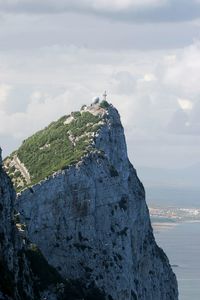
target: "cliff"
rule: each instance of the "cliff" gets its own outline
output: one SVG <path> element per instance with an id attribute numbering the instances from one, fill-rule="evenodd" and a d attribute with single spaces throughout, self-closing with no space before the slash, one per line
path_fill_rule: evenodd
<path id="1" fill-rule="evenodd" d="M 55 133 L 54 123 L 52 133 L 50 126 L 42 132 L 42 136 L 50 135 L 55 137 L 50 140 L 42 140 L 41 145 L 37 138 L 41 139 L 41 131 L 33 137 L 39 143 L 35 145 L 32 138 L 25 141 L 23 145 L 5 164 L 9 168 L 8 161 L 19 156 L 20 163 L 29 175 L 30 183 L 25 182 L 24 187 L 32 186 L 31 188 L 27 188 L 18 195 L 16 208 L 21 212 L 21 221 L 26 224 L 28 237 L 33 243 L 37 244 L 48 261 L 63 277 L 74 280 L 80 280 L 87 286 L 96 286 L 106 294 L 106 299 L 121 300 L 174 300 L 178 299 L 177 283 L 167 257 L 155 242 L 145 199 L 144 188 L 128 158 L 123 128 L 117 110 L 111 105 L 97 103 L 85 108 L 79 114 L 63 117 L 59 122 L 61 128 L 58 140 L 58 132 Z M 34 170 L 33 166 L 27 158 L 29 156 L 27 144 L 34 145 L 38 160 L 42 166 Z M 48 158 L 48 170 L 43 172 L 43 159 L 46 163 Z M 67 144 L 66 152 L 59 148 L 61 144 Z M 69 152 L 74 155 L 72 160 L 69 156 Z M 25 180 L 25 175 L 21 169 L 21 173 Z"/>
<path id="2" fill-rule="evenodd" d="M 34 299 L 34 295 L 32 277 L 33 277 L 28 264 L 27 260 L 25 256 L 25 249 L 23 244 L 23 240 L 20 236 L 15 224 L 14 219 L 14 209 L 15 193 L 10 180 L 3 170 L 2 167 L 1 152 L 0 148 L 0 299 Z"/>

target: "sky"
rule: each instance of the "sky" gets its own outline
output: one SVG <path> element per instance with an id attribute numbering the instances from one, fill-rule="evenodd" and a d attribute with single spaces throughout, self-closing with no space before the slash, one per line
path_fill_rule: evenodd
<path id="1" fill-rule="evenodd" d="M 90 104 L 94 96 L 101 96 L 106 89 L 109 100 L 120 112 L 127 139 L 129 157 L 136 168 L 145 167 L 166 169 L 183 168 L 199 164 L 200 158 L 200 0 L 64 0 L 0 0 L 0 142 L 4 157 L 20 145 L 26 137 L 63 115 L 78 109 L 84 104 Z"/>

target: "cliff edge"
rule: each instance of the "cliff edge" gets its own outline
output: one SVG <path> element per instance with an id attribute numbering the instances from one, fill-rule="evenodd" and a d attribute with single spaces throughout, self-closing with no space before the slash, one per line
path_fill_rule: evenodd
<path id="1" fill-rule="evenodd" d="M 145 192 L 142 184 L 138 178 L 136 172 L 128 158 L 124 132 L 117 110 L 106 102 L 96 103 L 88 107 L 83 107 L 80 112 L 61 118 L 58 123 L 54 123 L 49 127 L 25 141 L 21 148 L 5 161 L 6 168 L 10 168 L 9 163 L 18 158 L 23 168 L 16 171 L 21 179 L 17 184 L 22 181 L 26 189 L 18 195 L 16 208 L 20 211 L 22 221 L 26 224 L 28 238 L 38 246 L 49 263 L 65 278 L 80 280 L 87 286 L 94 285 L 104 292 L 107 300 L 178 300 L 178 291 L 176 278 L 165 254 L 157 245 L 154 238 L 147 206 L 145 200 Z M 31 169 L 28 150 L 32 144 L 37 154 L 32 158 Z M 44 173 L 43 165 L 49 160 Z M 34 162 L 34 158 L 37 164 L 37 170 Z"/>
<path id="2" fill-rule="evenodd" d="M 33 275 L 29 267 L 29 264 L 25 254 L 25 249 L 22 238 L 16 226 L 15 219 L 14 210 L 15 192 L 13 188 L 10 180 L 2 168 L 1 149 L 0 150 L 0 299 L 5 300 L 13 299 L 17 300 L 28 299 L 35 299 L 35 293 L 33 285 Z"/>

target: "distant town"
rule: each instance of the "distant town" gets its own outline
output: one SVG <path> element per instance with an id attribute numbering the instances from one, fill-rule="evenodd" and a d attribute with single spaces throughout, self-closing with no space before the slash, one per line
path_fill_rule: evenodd
<path id="1" fill-rule="evenodd" d="M 163 223 L 161 222 L 166 223 L 168 222 L 173 223 L 189 221 L 199 221 L 200 223 L 200 208 L 176 208 L 170 207 L 166 208 L 150 207 L 149 210 L 152 222 L 154 223 L 156 222 Z"/>

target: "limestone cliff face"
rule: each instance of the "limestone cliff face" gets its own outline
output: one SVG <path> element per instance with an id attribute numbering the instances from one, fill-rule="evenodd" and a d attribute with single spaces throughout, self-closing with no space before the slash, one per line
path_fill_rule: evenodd
<path id="1" fill-rule="evenodd" d="M 144 188 L 128 158 L 124 133 L 117 110 L 110 105 L 104 113 L 102 125 L 93 138 L 92 145 L 93 149 L 76 164 L 54 174 L 46 180 L 19 194 L 17 202 L 17 208 L 21 214 L 22 220 L 26 223 L 29 239 L 37 244 L 46 258 L 59 272 L 64 277 L 74 279 L 81 279 L 87 284 L 95 283 L 97 287 L 105 292 L 108 300 L 178 300 L 178 292 L 176 279 L 170 266 L 168 259 L 164 253 L 157 245 L 154 239 L 147 206 L 145 200 Z"/>
<path id="2" fill-rule="evenodd" d="M 26 234 L 18 220 L 19 216 L 14 211 L 14 204 L 16 195 L 10 179 L 2 168 L 1 149 L 0 150 L 0 300 L 43 300 L 48 298 L 48 300 L 64 300 L 65 291 L 60 290 L 60 285 L 65 287 L 65 282 L 55 269 L 49 265 L 35 244 L 30 243 L 27 239 Z M 72 289 L 73 286 L 68 284 L 68 289 Z M 80 290 L 80 286 L 76 283 L 77 288 Z M 77 300 L 77 298 L 73 296 L 72 300 Z"/>
<path id="3" fill-rule="evenodd" d="M 1 150 L 0 151 L 0 299 L 13 299 L 17 300 L 22 299 L 34 299 L 33 290 L 32 277 L 27 260 L 25 256 L 24 247 L 22 239 L 19 234 L 14 223 L 14 209 L 15 193 L 10 180 L 2 169 Z"/>

